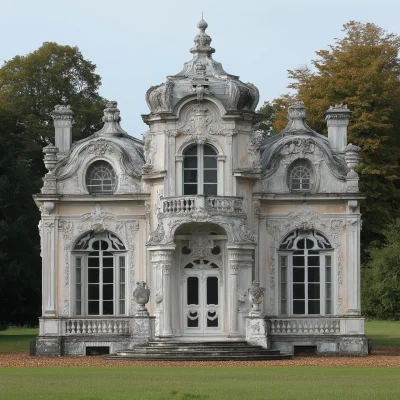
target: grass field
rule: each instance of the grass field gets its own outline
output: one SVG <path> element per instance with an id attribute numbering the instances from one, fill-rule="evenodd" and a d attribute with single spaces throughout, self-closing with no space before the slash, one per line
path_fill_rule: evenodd
<path id="1" fill-rule="evenodd" d="M 65 399 L 97 400 L 110 399 L 141 399 L 145 400 L 160 399 L 187 400 L 204 399 L 245 399 L 256 400 L 273 399 L 298 400 L 315 398 L 324 400 L 335 399 L 368 400 L 373 399 L 398 400 L 400 395 L 399 368 L 317 367 L 195 367 L 191 368 L 175 367 L 72 367 L 68 368 L 38 368 L 34 369 L 20 368 L 0 370 L 0 399 L 58 400 Z"/>
<path id="2" fill-rule="evenodd" d="M 400 322 L 386 321 L 365 321 L 365 330 L 368 338 L 372 340 L 373 346 L 400 346 Z M 9 352 L 28 351 L 29 347 L 29 341 L 34 340 L 38 333 L 38 329 L 34 328 L 10 328 L 5 331 L 0 331 L 0 352 Z"/>
<path id="3" fill-rule="evenodd" d="M 251 400 L 272 399 L 298 400 L 316 398 L 323 400 L 337 399 L 366 400 L 398 400 L 400 396 L 400 368 L 332 367 L 194 367 L 190 368 L 178 367 L 122 367 L 6 368 L 0 369 L 0 400 L 51 400 L 107 400 L 141 399 L 178 400 L 247 399 Z M 366 333 L 375 346 L 380 345 L 400 346 L 400 322 L 368 321 L 366 325 Z M 12 328 L 0 333 L 0 352 L 8 352 L 27 351 L 29 340 L 34 339 L 37 334 L 37 329 L 25 328 Z"/>

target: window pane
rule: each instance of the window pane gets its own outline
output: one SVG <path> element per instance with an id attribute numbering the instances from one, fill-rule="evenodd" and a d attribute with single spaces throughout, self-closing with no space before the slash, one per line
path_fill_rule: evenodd
<path id="1" fill-rule="evenodd" d="M 206 145 L 204 145 L 204 155 L 215 155 L 217 154 L 215 150 L 210 146 Z"/>
<path id="2" fill-rule="evenodd" d="M 332 280 L 332 276 L 331 278 L 332 274 L 331 267 L 327 267 L 329 268 L 326 268 L 326 282 L 331 282 Z"/>
<path id="3" fill-rule="evenodd" d="M 197 155 L 197 145 L 195 145 L 190 147 L 184 151 L 184 155 Z"/>
<path id="4" fill-rule="evenodd" d="M 197 184 L 184 184 L 184 195 L 190 195 L 197 194 Z"/>
<path id="5" fill-rule="evenodd" d="M 197 157 L 185 157 L 184 160 L 184 168 L 192 168 L 197 169 Z"/>
<path id="6" fill-rule="evenodd" d="M 308 266 L 312 267 L 315 266 L 319 266 L 319 260 L 320 260 L 319 256 L 308 256 Z"/>
<path id="7" fill-rule="evenodd" d="M 216 316 L 216 312 L 213 313 L 209 312 L 208 311 L 207 320 L 207 327 L 218 327 L 218 317 Z"/>
<path id="8" fill-rule="evenodd" d="M 303 266 L 305 265 L 304 256 L 293 256 L 293 266 Z"/>
<path id="9" fill-rule="evenodd" d="M 88 314 L 91 315 L 99 315 L 99 301 L 89 301 L 88 304 Z"/>
<path id="10" fill-rule="evenodd" d="M 332 302 L 331 300 L 327 300 L 326 303 L 326 314 L 332 314 Z"/>
<path id="11" fill-rule="evenodd" d="M 204 182 L 207 183 L 216 183 L 217 181 L 217 171 L 215 170 L 204 170 Z"/>
<path id="12" fill-rule="evenodd" d="M 89 268 L 88 271 L 88 283 L 99 283 L 99 269 Z"/>
<path id="13" fill-rule="evenodd" d="M 184 182 L 187 183 L 193 183 L 197 182 L 197 170 L 185 170 L 184 173 Z"/>
<path id="14" fill-rule="evenodd" d="M 281 262 L 281 267 L 285 267 L 287 266 L 286 262 L 287 260 L 286 256 L 283 256 L 280 258 Z"/>
<path id="15" fill-rule="evenodd" d="M 99 285 L 95 284 L 89 284 L 88 287 L 88 299 L 91 300 L 99 300 Z"/>
<path id="16" fill-rule="evenodd" d="M 106 284 L 104 285 L 103 286 L 103 300 L 112 300 L 113 298 L 113 285 L 111 284 Z"/>
<path id="17" fill-rule="evenodd" d="M 76 304 L 76 313 L 77 315 L 81 315 L 82 314 L 81 305 L 81 301 L 77 301 Z"/>
<path id="18" fill-rule="evenodd" d="M 104 269 L 103 270 L 103 282 L 106 283 L 113 283 L 113 269 L 111 268 L 106 268 Z"/>
<path id="19" fill-rule="evenodd" d="M 112 193 L 116 186 L 116 175 L 111 165 L 104 161 L 97 161 L 90 165 L 87 171 L 86 178 L 86 183 L 89 193 Z"/>
<path id="20" fill-rule="evenodd" d="M 294 300 L 293 303 L 293 314 L 305 314 L 305 301 L 303 300 Z"/>
<path id="21" fill-rule="evenodd" d="M 217 158 L 215 157 L 206 156 L 205 158 L 204 156 L 204 168 L 217 168 Z"/>
<path id="22" fill-rule="evenodd" d="M 305 297 L 305 285 L 303 284 L 293 284 L 293 298 L 296 299 L 304 299 Z"/>
<path id="23" fill-rule="evenodd" d="M 89 257 L 88 260 L 88 267 L 91 268 L 98 268 L 99 266 L 99 260 L 100 259 L 96 258 Z"/>
<path id="24" fill-rule="evenodd" d="M 120 314 L 125 314 L 125 302 L 124 300 L 120 300 Z"/>
<path id="25" fill-rule="evenodd" d="M 187 282 L 187 303 L 188 305 L 193 304 L 198 304 L 199 302 L 198 282 L 198 278 L 196 277 L 188 277 Z"/>
<path id="26" fill-rule="evenodd" d="M 287 301 L 282 299 L 281 302 L 281 314 L 287 314 Z"/>
<path id="27" fill-rule="evenodd" d="M 331 267 L 331 256 L 329 255 L 328 254 L 325 258 L 325 263 L 326 267 Z"/>
<path id="28" fill-rule="evenodd" d="M 217 185 L 215 184 L 204 184 L 204 194 L 207 195 L 217 195 Z"/>
<path id="29" fill-rule="evenodd" d="M 191 317 L 192 318 L 187 318 L 187 326 L 190 327 L 198 327 L 199 322 L 198 317 L 198 316 L 197 312 L 193 313 L 189 313 Z"/>
<path id="30" fill-rule="evenodd" d="M 305 247 L 305 241 L 306 240 L 302 239 L 298 241 L 297 244 L 298 249 L 304 249 Z"/>
<path id="31" fill-rule="evenodd" d="M 218 305 L 218 300 L 219 302 L 218 295 L 218 278 L 216 277 L 207 277 L 207 304 L 211 304 Z"/>
<path id="32" fill-rule="evenodd" d="M 320 284 L 318 284 L 312 283 L 308 284 L 308 298 L 311 299 L 320 299 Z"/>
<path id="33" fill-rule="evenodd" d="M 326 286 L 326 298 L 328 299 L 332 299 L 332 285 L 331 283 L 327 283 Z"/>
<path id="34" fill-rule="evenodd" d="M 77 268 L 76 271 L 76 282 L 77 284 L 81 283 L 81 268 Z"/>
<path id="35" fill-rule="evenodd" d="M 318 300 L 312 300 L 308 301 L 308 314 L 320 314 L 320 301 Z"/>
<path id="36" fill-rule="evenodd" d="M 312 249 L 314 246 L 314 242 L 312 240 L 308 239 L 306 241 L 306 248 L 308 249 Z"/>
<path id="37" fill-rule="evenodd" d="M 304 268 L 293 268 L 293 282 L 304 282 L 305 280 Z"/>
<path id="38" fill-rule="evenodd" d="M 308 268 L 308 282 L 320 282 L 320 271 L 319 267 L 312 267 Z"/>
<path id="39" fill-rule="evenodd" d="M 103 315 L 112 315 L 113 313 L 113 302 L 111 301 L 103 301 Z"/>

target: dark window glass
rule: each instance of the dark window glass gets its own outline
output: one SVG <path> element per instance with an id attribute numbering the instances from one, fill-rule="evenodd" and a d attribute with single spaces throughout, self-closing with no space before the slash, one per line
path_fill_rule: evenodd
<path id="1" fill-rule="evenodd" d="M 88 299 L 91 300 L 98 300 L 99 298 L 99 285 L 97 284 L 89 284 L 88 287 Z"/>
<path id="2" fill-rule="evenodd" d="M 187 183 L 196 183 L 197 181 L 197 170 L 185 170 L 184 173 L 184 182 Z"/>
<path id="3" fill-rule="evenodd" d="M 91 315 L 99 315 L 99 301 L 89 301 L 88 304 L 88 314 Z"/>
<path id="4" fill-rule="evenodd" d="M 113 313 L 113 302 L 111 301 L 103 301 L 103 315 L 112 315 Z"/>
<path id="5" fill-rule="evenodd" d="M 211 168 L 216 169 L 217 167 L 217 159 L 218 158 L 214 157 L 205 156 L 204 159 L 204 168 Z"/>
<path id="6" fill-rule="evenodd" d="M 296 299 L 304 299 L 305 297 L 305 284 L 300 284 L 297 283 L 293 284 L 293 298 Z"/>
<path id="7" fill-rule="evenodd" d="M 204 173 L 204 182 L 207 183 L 216 183 L 217 181 L 217 171 L 215 170 L 205 170 Z"/>
<path id="8" fill-rule="evenodd" d="M 308 314 L 320 314 L 320 301 L 318 300 L 309 300 L 308 303 Z"/>
<path id="9" fill-rule="evenodd" d="M 207 327 L 218 327 L 218 318 L 216 312 L 208 312 L 207 317 Z"/>
<path id="10" fill-rule="evenodd" d="M 103 271 L 103 282 L 106 283 L 113 283 L 113 273 L 115 271 L 111 268 L 104 268 Z"/>
<path id="11" fill-rule="evenodd" d="M 320 271 L 319 267 L 311 267 L 313 268 L 308 268 L 308 282 L 320 282 Z"/>
<path id="12" fill-rule="evenodd" d="M 293 303 L 293 313 L 296 314 L 305 314 L 305 301 L 303 300 L 294 300 Z"/>
<path id="13" fill-rule="evenodd" d="M 204 155 L 216 155 L 216 151 L 210 146 L 206 145 L 204 147 Z"/>
<path id="14" fill-rule="evenodd" d="M 187 318 L 187 326 L 190 327 L 198 327 L 199 322 L 198 317 L 198 316 L 197 312 L 193 313 L 189 313 L 190 317 Z"/>
<path id="15" fill-rule="evenodd" d="M 304 282 L 305 280 L 304 268 L 293 268 L 293 282 Z"/>
<path id="16" fill-rule="evenodd" d="M 311 240 L 307 239 L 306 242 L 306 248 L 308 249 L 312 249 L 314 246 L 314 242 Z"/>
<path id="17" fill-rule="evenodd" d="M 185 156 L 184 161 L 184 168 L 190 168 L 197 169 L 197 157 Z"/>
<path id="18" fill-rule="evenodd" d="M 320 299 L 320 284 L 318 283 L 309 283 L 308 286 L 308 298 L 311 299 Z"/>
<path id="19" fill-rule="evenodd" d="M 305 241 L 306 240 L 302 239 L 298 241 L 297 244 L 297 248 L 300 249 L 304 249 L 305 247 Z"/>
<path id="20" fill-rule="evenodd" d="M 88 267 L 91 268 L 99 268 L 99 258 L 95 258 L 89 257 L 88 260 Z"/>
<path id="21" fill-rule="evenodd" d="M 215 184 L 204 184 L 204 194 L 207 195 L 217 195 L 217 185 Z"/>
<path id="22" fill-rule="evenodd" d="M 103 285 L 103 300 L 113 300 L 113 285 L 111 284 L 107 284 Z"/>
<path id="23" fill-rule="evenodd" d="M 304 266 L 305 264 L 305 257 L 303 256 L 293 256 L 293 266 Z"/>
<path id="24" fill-rule="evenodd" d="M 113 263 L 114 259 L 111 257 L 104 257 L 103 260 L 103 268 L 113 268 Z"/>
<path id="25" fill-rule="evenodd" d="M 197 184 L 184 184 L 184 195 L 192 195 L 197 194 Z"/>
<path id="26" fill-rule="evenodd" d="M 187 155 L 197 155 L 197 145 L 193 145 L 195 146 L 192 146 L 185 150 L 184 154 Z"/>
<path id="27" fill-rule="evenodd" d="M 88 271 L 88 283 L 99 283 L 99 269 L 97 268 L 89 268 Z"/>
<path id="28" fill-rule="evenodd" d="M 210 305 L 210 304 L 217 305 L 219 300 L 218 297 L 218 278 L 216 277 L 207 277 L 207 304 Z"/>
<path id="29" fill-rule="evenodd" d="M 196 277 L 188 277 L 187 282 L 187 304 L 190 305 L 192 304 L 195 305 L 199 304 L 199 297 L 198 278 Z"/>

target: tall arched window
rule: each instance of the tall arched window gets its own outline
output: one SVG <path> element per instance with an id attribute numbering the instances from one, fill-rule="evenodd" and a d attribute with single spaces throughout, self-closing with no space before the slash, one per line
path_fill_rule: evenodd
<path id="1" fill-rule="evenodd" d="M 333 284 L 332 279 L 333 275 L 332 271 L 333 267 L 332 259 L 333 255 L 333 250 L 327 238 L 318 232 L 312 231 L 297 230 L 289 234 L 283 241 L 279 250 L 280 305 L 280 313 L 284 315 L 329 315 L 333 313 Z"/>
<path id="2" fill-rule="evenodd" d="M 313 170 L 311 164 L 308 160 L 295 160 L 291 165 L 288 171 L 288 185 L 291 191 L 296 192 L 307 192 L 311 191 L 313 183 Z"/>
<path id="3" fill-rule="evenodd" d="M 190 146 L 184 151 L 183 174 L 183 194 L 186 195 L 200 194 L 209 195 L 217 195 L 217 153 L 214 148 L 208 145 L 198 144 Z"/>
<path id="4" fill-rule="evenodd" d="M 111 165 L 105 161 L 101 160 L 92 163 L 89 167 L 86 174 L 86 185 L 89 193 L 94 194 L 110 194 L 114 192 L 116 187 L 116 176 L 114 171 Z"/>
<path id="5" fill-rule="evenodd" d="M 79 239 L 74 248 L 73 255 L 74 258 L 75 304 L 74 314 L 78 316 L 105 315 L 126 315 L 126 249 L 124 245 L 116 236 L 109 232 L 98 233 L 90 232 Z"/>

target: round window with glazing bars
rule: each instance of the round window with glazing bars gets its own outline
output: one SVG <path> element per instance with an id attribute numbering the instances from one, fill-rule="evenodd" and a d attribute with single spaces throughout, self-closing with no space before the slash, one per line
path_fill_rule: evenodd
<path id="1" fill-rule="evenodd" d="M 114 170 L 108 162 L 104 161 L 97 161 L 90 165 L 87 171 L 86 178 L 86 185 L 88 190 L 90 194 L 111 194 L 115 191 L 116 185 L 116 175 Z"/>

